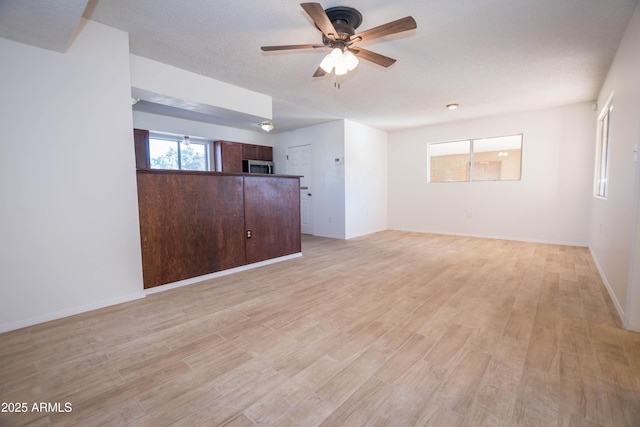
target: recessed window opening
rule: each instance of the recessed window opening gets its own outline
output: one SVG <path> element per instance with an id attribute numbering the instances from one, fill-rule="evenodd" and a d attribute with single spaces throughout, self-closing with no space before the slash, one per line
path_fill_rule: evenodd
<path id="1" fill-rule="evenodd" d="M 595 175 L 594 196 L 606 199 L 608 195 L 609 165 L 610 128 L 611 118 L 611 113 L 613 109 L 613 94 L 611 94 L 600 114 L 598 120 L 596 146 L 596 156 Z"/>
<path id="2" fill-rule="evenodd" d="M 150 133 L 149 142 L 149 148 L 150 168 L 155 169 L 186 170 L 192 170 L 207 171 L 211 170 L 211 163 L 212 145 L 211 141 L 189 136 L 175 135 L 155 133 Z"/>
<path id="3" fill-rule="evenodd" d="M 522 134 L 506 136 L 463 140 L 428 144 L 428 172 L 429 182 L 435 183 L 442 182 L 498 181 L 521 180 Z"/>

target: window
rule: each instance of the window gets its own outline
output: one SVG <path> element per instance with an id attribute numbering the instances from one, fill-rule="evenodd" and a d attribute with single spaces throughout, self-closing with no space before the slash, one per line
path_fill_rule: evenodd
<path id="1" fill-rule="evenodd" d="M 428 160 L 429 182 L 435 183 L 440 182 L 498 181 L 513 180 L 521 180 L 521 174 L 522 134 L 517 135 L 467 140 L 429 144 L 428 153 Z"/>
<path id="2" fill-rule="evenodd" d="M 598 130 L 596 146 L 595 188 L 593 194 L 597 197 L 607 198 L 608 192 L 609 160 L 609 152 L 610 118 L 613 107 L 613 93 L 605 105 L 598 119 Z"/>
<path id="3" fill-rule="evenodd" d="M 188 137 L 181 137 L 169 135 L 150 135 L 149 140 L 149 148 L 150 168 L 157 169 L 192 170 L 209 171 L 211 163 L 211 141 L 196 139 Z"/>

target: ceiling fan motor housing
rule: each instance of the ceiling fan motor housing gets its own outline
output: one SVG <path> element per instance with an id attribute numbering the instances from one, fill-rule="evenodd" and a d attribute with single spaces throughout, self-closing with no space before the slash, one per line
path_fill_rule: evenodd
<path id="1" fill-rule="evenodd" d="M 332 24 L 338 33 L 336 39 L 339 41 L 348 41 L 351 36 L 355 35 L 355 29 L 361 25 L 362 21 L 362 14 L 357 10 L 353 8 L 344 6 L 337 6 L 324 10 Z M 323 43 L 328 46 L 333 46 L 334 42 L 323 35 Z"/>

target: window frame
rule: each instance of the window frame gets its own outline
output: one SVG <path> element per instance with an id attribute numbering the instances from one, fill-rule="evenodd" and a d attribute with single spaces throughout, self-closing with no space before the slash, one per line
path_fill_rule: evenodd
<path id="1" fill-rule="evenodd" d="M 613 102 L 614 98 L 614 93 L 612 92 L 605 103 L 598 116 L 597 123 L 596 146 L 594 176 L 594 182 L 593 197 L 607 201 L 609 192 L 610 162 L 610 149 L 611 143 L 610 139 L 611 125 L 611 111 L 613 111 L 614 106 Z"/>
<path id="2" fill-rule="evenodd" d="M 182 169 L 182 151 L 181 147 L 184 136 L 180 135 L 164 133 L 160 132 L 150 131 L 148 139 L 149 164 L 149 168 L 155 170 L 164 170 L 193 171 L 193 169 Z M 150 145 L 152 139 L 176 142 L 178 167 L 177 169 L 170 169 L 156 168 L 152 166 L 151 149 Z M 205 159 L 206 163 L 206 170 L 197 170 L 199 171 L 212 172 L 214 164 L 214 144 L 212 140 L 210 140 L 198 137 L 189 136 L 190 144 L 204 145 L 206 149 Z"/>
<path id="3" fill-rule="evenodd" d="M 522 168 L 523 162 L 524 138 L 524 132 L 519 133 L 496 136 L 459 139 L 460 140 L 442 141 L 428 143 L 427 152 L 427 183 L 431 184 L 452 183 L 466 183 L 489 182 L 509 182 L 522 181 L 523 172 Z M 482 140 L 502 138 L 515 137 L 520 136 L 520 146 L 519 179 L 481 180 L 475 180 L 474 175 L 475 169 L 474 165 L 475 153 L 475 143 Z M 431 178 L 431 147 L 438 144 L 442 144 L 464 142 L 469 141 L 469 150 L 468 154 L 469 158 L 468 162 L 469 164 L 468 180 L 448 181 L 433 181 Z"/>

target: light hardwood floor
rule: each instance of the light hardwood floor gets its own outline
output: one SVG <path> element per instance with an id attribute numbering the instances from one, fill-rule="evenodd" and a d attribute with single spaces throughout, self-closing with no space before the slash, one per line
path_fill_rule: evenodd
<path id="1" fill-rule="evenodd" d="M 586 248 L 388 231 L 347 241 L 304 236 L 301 258 L 157 294 L 144 299 L 0 335 L 0 402 L 17 402 L 70 402 L 71 413 L 0 414 L 0 425 L 67 426 L 127 425 L 135 426 L 194 425 L 269 426 L 640 426 L 640 335 L 622 330 L 615 311 Z"/>

